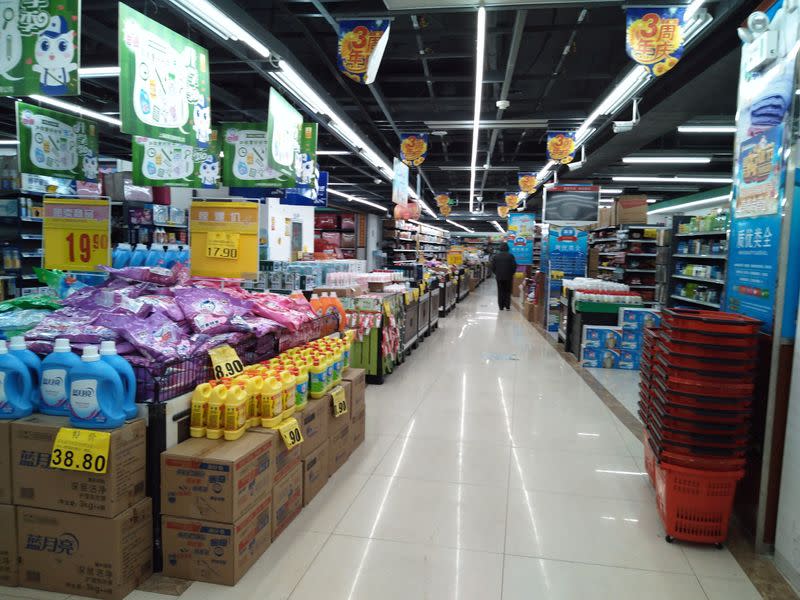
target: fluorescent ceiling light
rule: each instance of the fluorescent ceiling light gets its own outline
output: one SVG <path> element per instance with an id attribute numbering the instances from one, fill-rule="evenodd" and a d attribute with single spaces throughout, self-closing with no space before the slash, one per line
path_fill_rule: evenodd
<path id="1" fill-rule="evenodd" d="M 481 165 L 479 166 L 475 166 L 475 171 L 519 171 L 519 166 L 489 166 Z M 450 166 L 445 165 L 437 167 L 443 171 L 465 171 L 470 170 L 474 167 L 467 165 L 463 166 Z"/>
<path id="2" fill-rule="evenodd" d="M 727 134 L 736 133 L 736 125 L 681 125 L 677 127 L 679 133 L 694 133 Z"/>
<path id="3" fill-rule="evenodd" d="M 491 223 L 500 233 L 505 234 L 506 232 L 500 224 L 496 220 L 492 220 Z"/>
<path id="4" fill-rule="evenodd" d="M 351 151 L 343 150 L 320 150 L 318 149 L 316 153 L 318 156 L 321 155 L 340 156 L 353 154 Z"/>
<path id="5" fill-rule="evenodd" d="M 732 183 L 732 177 L 694 177 L 686 176 L 664 177 L 636 176 L 613 176 L 611 180 L 622 182 L 645 182 L 668 183 L 697 183 L 720 184 L 728 184 Z"/>
<path id="6" fill-rule="evenodd" d="M 227 15 L 208 0 L 167 0 L 172 4 L 182 10 L 202 24 L 207 28 L 225 40 L 229 39 L 242 42 L 264 58 L 268 58 L 271 54 L 269 49 Z"/>
<path id="7" fill-rule="evenodd" d="M 327 184 L 329 185 L 327 186 L 356 186 L 361 185 L 356 183 L 342 182 L 331 182 Z"/>
<path id="8" fill-rule="evenodd" d="M 460 224 L 449 219 L 445 219 L 446 222 L 452 225 L 460 228 L 465 231 L 470 233 L 474 233 L 474 231 Z"/>
<path id="9" fill-rule="evenodd" d="M 624 189 L 620 188 L 608 188 L 602 187 L 600 191 L 601 194 L 622 194 Z"/>
<path id="10" fill-rule="evenodd" d="M 4 139 L 5 140 L 0 140 L 0 145 L 16 145 L 20 144 L 18 140 Z"/>
<path id="11" fill-rule="evenodd" d="M 43 104 L 48 105 L 89 118 L 99 120 L 118 127 L 122 126 L 120 120 L 86 108 L 51 97 L 47 96 L 31 95 L 30 98 Z"/>
<path id="12" fill-rule="evenodd" d="M 473 130 L 471 154 L 470 186 L 469 207 L 471 213 L 474 209 L 474 200 L 476 177 L 476 169 L 479 137 L 482 96 L 483 75 L 485 48 L 485 36 L 486 10 L 484 6 L 479 6 L 477 16 L 477 34 L 476 59 L 475 92 L 473 122 Z"/>
<path id="13" fill-rule="evenodd" d="M 657 200 L 656 199 L 648 198 L 647 201 L 648 204 L 653 204 L 657 202 Z"/>
<path id="14" fill-rule="evenodd" d="M 629 156 L 622 159 L 622 163 L 637 164 L 707 164 L 711 162 L 711 157 L 696 157 L 666 156 L 662 157 L 654 156 Z"/>
<path id="15" fill-rule="evenodd" d="M 611 198 L 600 198 L 599 202 L 602 204 L 611 204 L 615 203 L 615 199 Z"/>
<path id="16" fill-rule="evenodd" d="M 373 207 L 379 209 L 383 211 L 387 211 L 387 208 L 383 206 L 346 193 L 340 192 L 338 190 L 330 189 L 328 191 L 329 193 L 346 199 L 351 202 L 356 202 Z"/>
<path id="17" fill-rule="evenodd" d="M 101 78 L 118 77 L 120 73 L 120 66 L 102 66 L 100 67 L 83 67 L 79 68 L 78 73 L 80 78 Z"/>
<path id="18" fill-rule="evenodd" d="M 710 198 L 662 208 L 658 208 L 648 211 L 648 214 L 656 214 L 668 212 L 680 212 L 692 208 L 698 208 L 703 206 L 718 205 L 730 200 L 730 194 L 728 194 Z"/>

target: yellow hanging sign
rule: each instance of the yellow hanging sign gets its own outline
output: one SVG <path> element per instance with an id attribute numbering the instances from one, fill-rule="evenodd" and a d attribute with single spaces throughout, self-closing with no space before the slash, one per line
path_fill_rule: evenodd
<path id="1" fill-rule="evenodd" d="M 259 204 L 251 202 L 193 201 L 190 210 L 191 255 L 191 270 L 193 276 L 208 277 L 255 278 L 258 271 L 259 245 L 258 234 Z"/>
<path id="2" fill-rule="evenodd" d="M 45 197 L 43 202 L 44 208 L 43 228 L 44 250 L 44 268 L 49 269 L 57 269 L 67 271 L 96 271 L 100 265 L 111 266 L 110 233 L 110 206 L 107 200 L 83 198 L 61 198 Z"/>

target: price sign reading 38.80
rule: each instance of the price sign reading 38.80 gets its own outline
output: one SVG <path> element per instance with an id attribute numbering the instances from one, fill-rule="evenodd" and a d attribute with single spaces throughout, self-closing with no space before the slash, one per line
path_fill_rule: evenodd
<path id="1" fill-rule="evenodd" d="M 110 265 L 110 246 L 109 242 L 110 208 L 108 201 L 99 199 L 45 197 L 43 230 L 44 240 L 44 266 L 48 269 L 58 269 L 66 271 L 96 271 L 100 265 Z"/>

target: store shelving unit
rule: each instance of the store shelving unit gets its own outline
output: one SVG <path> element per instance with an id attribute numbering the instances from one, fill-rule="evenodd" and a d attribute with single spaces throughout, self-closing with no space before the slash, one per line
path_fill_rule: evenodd
<path id="1" fill-rule="evenodd" d="M 383 230 L 383 249 L 387 252 L 389 265 L 401 266 L 416 263 L 422 257 L 427 260 L 436 260 L 445 261 L 450 241 L 449 234 L 425 225 L 399 220 L 385 220 Z"/>
<path id="2" fill-rule="evenodd" d="M 0 193 L 0 201 L 6 204 L 3 212 L 4 216 L 0 217 L 0 263 L 3 273 L 3 280 L 8 284 L 7 289 L 14 295 L 23 295 L 25 288 L 39 288 L 38 279 L 33 272 L 33 268 L 42 266 L 43 250 L 42 217 L 34 216 L 42 213 L 42 194 L 13 190 Z"/>

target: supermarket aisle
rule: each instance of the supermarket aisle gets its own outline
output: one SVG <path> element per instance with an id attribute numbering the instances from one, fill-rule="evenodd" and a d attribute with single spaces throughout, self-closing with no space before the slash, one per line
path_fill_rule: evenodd
<path id="1" fill-rule="evenodd" d="M 642 468 L 640 443 L 618 423 L 594 393 L 516 310 L 498 315 L 491 281 L 468 298 L 383 386 L 368 386 L 367 441 L 234 589 L 196 582 L 182 595 L 183 600 L 460 599 L 492 600 L 613 598 L 618 599 L 740 600 L 759 597 L 729 552 L 665 543 L 652 493 Z M 136 592 L 133 600 L 169 600 L 168 596 Z"/>

